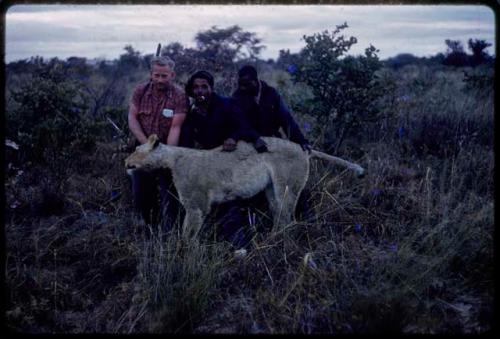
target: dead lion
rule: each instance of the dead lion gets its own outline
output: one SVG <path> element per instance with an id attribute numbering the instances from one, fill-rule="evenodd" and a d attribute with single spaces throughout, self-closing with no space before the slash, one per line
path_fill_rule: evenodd
<path id="1" fill-rule="evenodd" d="M 179 199 L 187 212 L 182 227 L 183 235 L 193 237 L 197 235 L 205 218 L 210 211 L 212 205 L 229 201 L 239 198 L 249 198 L 264 190 L 273 216 L 273 222 L 275 227 L 281 223 L 285 225 L 292 221 L 298 198 L 305 185 L 309 175 L 309 162 L 311 158 L 320 158 L 346 167 L 363 176 L 364 170 L 361 166 L 321 152 L 313 150 L 309 156 L 299 145 L 283 139 L 268 137 L 262 138 L 268 145 L 268 152 L 258 153 L 251 144 L 242 141 L 238 142 L 237 149 L 232 152 L 223 152 L 221 146 L 211 150 L 200 150 L 163 145 L 156 135 L 151 135 L 146 143 L 137 147 L 135 151 L 124 161 L 128 170 L 138 169 L 151 170 L 159 168 L 169 168 L 172 172 L 173 181 L 179 195 Z"/>

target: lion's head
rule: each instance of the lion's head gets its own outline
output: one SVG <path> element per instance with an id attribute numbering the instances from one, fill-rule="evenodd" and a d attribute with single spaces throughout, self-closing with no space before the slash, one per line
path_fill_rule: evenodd
<path id="1" fill-rule="evenodd" d="M 149 137 L 147 142 L 139 146 L 137 146 L 135 151 L 125 159 L 125 166 L 128 172 L 137 169 L 145 169 L 145 170 L 157 168 L 159 167 L 158 159 L 155 155 L 155 151 L 160 143 L 159 137 L 155 134 L 153 134 Z"/>

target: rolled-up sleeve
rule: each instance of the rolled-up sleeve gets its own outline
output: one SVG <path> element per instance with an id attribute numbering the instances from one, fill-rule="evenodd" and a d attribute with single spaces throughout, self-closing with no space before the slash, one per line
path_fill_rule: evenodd
<path id="1" fill-rule="evenodd" d="M 174 106 L 175 106 L 174 110 L 174 114 L 187 114 L 188 109 L 187 104 L 187 98 L 184 92 L 185 91 L 179 91 L 175 97 Z"/>

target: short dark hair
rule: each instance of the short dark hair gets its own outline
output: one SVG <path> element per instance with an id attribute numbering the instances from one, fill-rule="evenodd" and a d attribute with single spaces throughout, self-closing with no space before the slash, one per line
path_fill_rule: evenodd
<path id="1" fill-rule="evenodd" d="M 258 80 L 256 68 L 250 65 L 244 65 L 238 72 L 238 77 L 240 78 L 244 76 L 247 76 L 254 80 Z"/>
<path id="2" fill-rule="evenodd" d="M 193 96 L 192 91 L 192 87 L 195 79 L 206 79 L 209 84 L 212 90 L 213 90 L 214 83 L 214 79 L 212 75 L 209 72 L 205 71 L 198 71 L 192 75 L 189 79 L 185 87 L 185 91 L 188 96 Z"/>

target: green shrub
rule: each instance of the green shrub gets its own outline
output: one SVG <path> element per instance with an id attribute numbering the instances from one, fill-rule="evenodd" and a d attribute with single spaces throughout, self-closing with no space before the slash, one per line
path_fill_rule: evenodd
<path id="1" fill-rule="evenodd" d="M 301 61 L 300 66 L 294 74 L 294 80 L 306 83 L 312 90 L 314 98 L 308 102 L 309 114 L 315 116 L 319 126 L 323 126 L 324 143 L 327 150 L 338 150 L 346 137 L 362 130 L 363 123 L 369 121 L 377 121 L 380 117 L 379 110 L 376 104 L 377 99 L 382 93 L 384 89 L 375 77 L 375 72 L 382 66 L 376 54 L 378 50 L 372 46 L 366 48 L 364 56 L 344 56 L 357 41 L 355 37 L 346 38 L 339 33 L 348 26 L 344 24 L 339 26 L 331 33 L 327 31 L 309 36 L 304 36 L 306 45 L 301 52 Z"/>
<path id="2" fill-rule="evenodd" d="M 11 95 L 16 104 L 7 110 L 6 127 L 6 136 L 20 145 L 20 160 L 51 165 L 54 170 L 58 165 L 63 172 L 82 152 L 88 152 L 92 150 L 96 141 L 103 133 L 103 123 L 92 120 L 87 114 L 87 99 L 78 88 L 78 84 L 67 79 L 58 64 L 53 65 L 43 65 L 32 76 L 17 89 L 12 90 Z"/>

